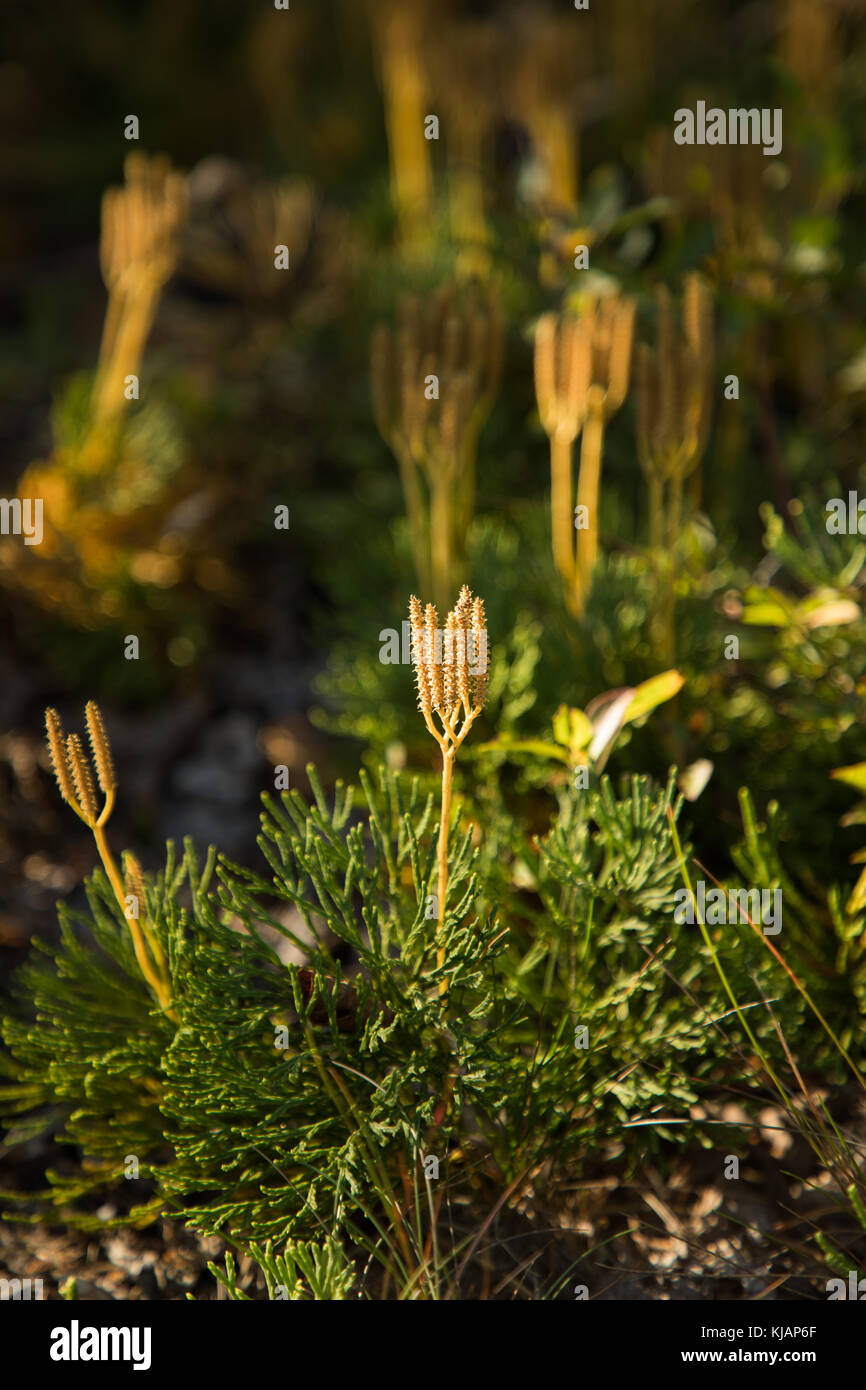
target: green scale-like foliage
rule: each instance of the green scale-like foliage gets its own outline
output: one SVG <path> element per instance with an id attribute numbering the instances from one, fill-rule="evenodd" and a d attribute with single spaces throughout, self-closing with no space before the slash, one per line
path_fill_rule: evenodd
<path id="1" fill-rule="evenodd" d="M 440 1151 L 464 1106 L 495 1114 L 504 1101 L 505 1079 L 497 1062 L 493 968 L 504 938 L 493 917 L 476 918 L 470 909 L 477 894 L 471 828 L 452 835 L 444 962 L 438 967 L 428 900 L 434 875 L 432 803 L 383 774 L 377 796 L 365 782 L 370 810 L 365 823 L 350 822 L 351 794 L 339 790 L 330 810 L 314 778 L 317 804 L 308 809 L 296 792 L 266 806 L 261 846 L 275 873 L 272 883 L 224 863 L 217 889 L 210 888 L 210 864 L 200 880 L 191 845 L 178 874 L 170 866 L 148 898 L 149 914 L 170 961 L 174 1020 L 155 1010 L 137 969 L 125 925 L 100 874 L 89 887 L 93 940 L 77 939 L 67 913 L 56 963 L 32 962 L 21 975 L 21 997 L 35 1002 L 36 1022 L 9 1019 L 5 1031 L 14 1080 L 1 1097 L 8 1113 L 22 1112 L 32 1133 L 38 1108 L 47 1124 L 59 1109 L 64 1138 L 101 1160 L 100 1179 L 122 1176 L 124 1158 L 134 1154 L 167 1203 L 203 1231 L 223 1230 L 263 1239 L 337 1218 L 374 1188 L 388 1204 L 397 1153 L 412 1172 L 440 1101 L 445 1100 L 437 1123 Z M 323 943 L 307 950 L 314 985 L 306 998 L 297 966 L 285 965 L 257 928 L 264 921 L 293 936 L 272 913 L 285 902 L 293 904 L 319 938 L 325 925 L 353 949 L 360 965 L 355 1016 L 347 1030 L 337 1015 L 341 968 Z M 288 1028 L 288 1047 L 276 1046 L 282 1024 Z M 63 1185 L 64 1202 L 85 1190 Z"/>
<path id="2" fill-rule="evenodd" d="M 676 1110 L 696 1099 L 692 1077 L 705 1048 L 711 1015 L 705 1005 L 695 1008 L 684 992 L 701 969 L 697 955 L 680 967 L 678 984 L 664 973 L 672 965 L 671 933 L 678 864 L 666 815 L 673 804 L 673 781 L 661 794 L 644 778 L 634 778 L 619 801 L 606 777 L 598 788 L 568 797 L 553 828 L 539 844 L 538 892 L 544 908 L 527 936 L 524 953 L 514 967 L 537 1013 L 560 1023 L 552 1056 L 553 1070 L 539 1076 L 538 1103 L 543 1095 L 552 1125 L 567 1080 L 561 1069 L 569 1048 L 580 1060 L 579 1086 L 567 1113 L 592 1120 L 590 1133 L 582 1136 L 583 1144 L 597 1143 L 662 1097 Z M 564 1134 L 562 1154 L 575 1147 L 575 1134 Z M 574 1030 L 586 1028 L 582 1047 Z"/>
<path id="3" fill-rule="evenodd" d="M 171 1012 L 159 1011 L 140 976 L 126 925 L 101 874 L 88 884 L 89 919 L 61 911 L 62 939 L 53 962 L 46 948 L 21 971 L 21 1013 L 4 1024 L 11 1082 L 0 1094 L 14 1139 L 49 1124 L 82 1153 L 86 1164 L 36 1199 L 6 1194 L 24 1220 L 61 1208 L 65 1219 L 99 1224 L 80 1198 L 119 1184 L 131 1155 L 155 1193 L 116 1219 L 142 1223 L 161 1208 L 200 1230 L 249 1243 L 360 1234 L 362 1222 L 390 1224 L 420 1184 L 423 1157 L 437 1156 L 447 1186 L 473 1181 L 480 1165 L 501 1186 L 543 1160 L 558 1171 L 661 1103 L 687 1117 L 701 1075 L 730 1048 L 706 1045 L 723 1009 L 695 927 L 673 927 L 673 906 L 680 864 L 671 830 L 673 779 L 662 792 L 638 777 L 616 798 L 610 782 L 562 797 L 550 832 L 532 843 L 515 825 L 508 853 L 536 857 L 537 881 L 531 892 L 497 898 L 504 876 L 485 871 L 472 823 L 451 829 L 443 962 L 437 965 L 436 915 L 428 910 L 436 874 L 437 819 L 432 797 L 382 770 L 376 790 L 362 773 L 366 814 L 353 813 L 353 793 L 338 786 L 331 806 L 310 769 L 315 802 L 309 807 L 296 791 L 265 802 L 260 847 L 273 875 L 269 878 L 211 857 L 201 874 L 191 846 L 147 888 L 147 915 L 168 959 L 172 985 Z M 282 962 L 265 923 L 304 949 L 306 968 Z M 358 962 L 350 1001 L 333 939 Z M 577 1046 L 576 1027 L 587 1027 L 589 1047 Z"/>
<path id="4" fill-rule="evenodd" d="M 167 1085 L 163 1108 L 178 1159 L 166 1187 L 196 1225 L 275 1235 L 341 1215 L 346 1202 L 356 1202 L 374 1185 L 387 1192 L 394 1176 L 384 1155 L 400 1152 L 410 1171 L 430 1129 L 434 1111 L 452 1069 L 454 1105 L 477 1104 L 494 1111 L 503 1101 L 492 1042 L 491 974 L 497 948 L 495 921 L 469 915 L 476 890 L 469 833 L 452 848 L 445 963 L 438 969 L 433 948 L 434 921 L 424 914 L 433 874 L 433 843 L 423 850 L 420 839 L 431 822 L 431 802 L 421 805 L 414 786 L 404 804 L 398 780 L 383 776 L 378 798 L 366 784 L 371 811 L 366 824 L 349 824 L 350 797 L 339 794 L 331 811 L 317 787 L 317 805 L 308 809 L 296 792 L 268 805 L 260 844 L 275 873 L 272 884 L 230 865 L 223 866 L 220 902 L 247 929 L 245 935 L 220 924 L 214 900 L 199 900 L 195 918 L 207 925 L 185 993 L 182 1024 L 164 1062 Z M 310 999 L 304 999 L 296 967 L 284 966 L 256 928 L 263 921 L 292 936 L 273 911 L 280 899 L 293 904 L 319 939 L 325 926 L 355 950 L 361 968 L 353 1026 L 341 1032 L 339 1014 L 340 966 L 322 943 L 308 953 L 317 974 Z M 289 1025 L 289 1047 L 275 1047 L 275 1026 Z M 447 979 L 447 996 L 437 987 Z"/>

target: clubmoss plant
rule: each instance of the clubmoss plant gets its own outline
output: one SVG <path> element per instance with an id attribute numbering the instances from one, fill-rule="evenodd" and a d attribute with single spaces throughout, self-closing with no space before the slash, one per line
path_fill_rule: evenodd
<path id="1" fill-rule="evenodd" d="M 658 346 L 655 354 L 645 343 L 638 346 L 636 369 L 638 415 L 637 434 L 639 457 L 649 485 L 651 543 L 656 549 L 677 543 L 682 520 L 682 493 L 684 480 L 694 472 L 706 447 L 710 414 L 710 380 L 713 358 L 712 302 L 708 283 L 697 273 L 685 276 L 682 309 L 682 329 L 678 335 L 674 322 L 670 293 L 664 285 L 657 288 L 658 326 Z"/>
<path id="2" fill-rule="evenodd" d="M 128 923 L 137 961 L 144 977 L 158 1002 L 170 1014 L 171 992 L 165 959 L 156 937 L 149 930 L 146 918 L 139 915 L 146 902 L 140 867 L 132 855 L 126 858 L 127 884 L 124 883 L 107 841 L 105 827 L 114 807 L 117 786 L 111 749 L 100 711 L 95 702 L 91 701 L 86 705 L 85 715 L 96 781 L 104 797 L 102 808 L 98 809 L 93 777 L 78 734 L 65 735 L 59 715 L 52 707 L 46 711 L 46 734 L 50 758 L 61 796 L 92 832 L 97 849 L 118 904 Z"/>
<path id="3" fill-rule="evenodd" d="M 164 871 L 145 881 L 149 917 L 169 959 L 177 1024 L 153 1004 L 113 890 L 101 872 L 87 882 L 88 914 L 60 907 L 61 942 L 41 949 L 20 971 L 15 1004 L 3 1019 L 0 1101 L 10 1145 L 51 1128 L 60 1144 L 77 1146 L 84 1162 L 53 1174 L 45 1192 L 0 1192 L 7 1219 L 62 1221 L 95 1231 L 106 1224 L 93 1205 L 109 1197 L 120 1210 L 111 1224 L 142 1226 L 163 1214 L 247 1250 L 270 1241 L 297 1262 L 293 1275 L 274 1263 L 271 1276 L 301 1297 L 335 1297 L 347 1291 L 350 1266 L 369 1297 L 371 1265 L 404 1297 L 431 1298 L 477 1286 L 476 1244 L 495 1203 L 546 1203 L 601 1144 L 665 1105 L 693 1106 L 720 1072 L 740 1083 L 744 1065 L 719 1019 L 719 993 L 703 941 L 673 918 L 681 851 L 671 828 L 682 802 L 641 777 L 617 793 L 608 781 L 563 795 L 547 833 L 511 814 L 495 864 L 469 827 L 448 843 L 447 932 L 432 940 L 427 909 L 440 866 L 435 798 L 389 770 L 361 781 L 368 812 L 355 817 L 352 790 L 337 786 L 332 805 L 308 766 L 315 801 L 308 806 L 296 790 L 265 802 L 260 846 L 270 870 L 266 877 L 210 856 L 202 869 L 190 843 L 179 865 L 170 846 Z M 748 933 L 751 952 L 725 966 L 734 991 L 769 987 L 767 947 Z M 351 1002 L 325 926 L 358 961 Z M 263 933 L 264 923 L 304 952 L 305 967 L 285 962 Z M 642 1144 L 680 1142 L 690 1130 L 657 1118 Z M 430 670 L 431 723 L 445 742 L 446 666 L 441 663 L 442 698 L 436 711 Z M 124 1166 L 136 1155 L 146 1188 L 129 1199 Z M 797 1036 L 798 1014 L 783 997 L 773 1007 L 781 1026 Z M 763 1046 L 774 1031 L 773 1019 L 763 1014 L 753 1028 Z M 469 671 L 469 715 L 485 701 Z M 286 922 L 285 906 L 296 908 L 307 938 Z M 438 1178 L 423 1170 L 428 1155 L 442 1164 Z M 707 1047 L 708 1029 L 722 1033 L 721 1048 Z"/>
<path id="4" fill-rule="evenodd" d="M 437 923 L 438 965 L 443 966 L 445 950 L 443 936 L 448 887 L 448 842 L 451 812 L 453 768 L 456 754 L 487 699 L 489 660 L 484 603 L 464 585 L 455 606 L 448 614 L 444 630 L 440 630 L 438 613 L 434 605 L 428 603 L 424 611 L 415 595 L 410 598 L 409 615 L 418 704 L 428 730 L 439 745 L 442 755 L 441 815 L 437 851 Z"/>
<path id="5" fill-rule="evenodd" d="M 124 403 L 123 380 L 131 373 L 136 373 L 151 329 L 159 296 L 174 268 L 178 252 L 178 234 L 187 209 L 186 177 L 172 170 L 168 160 L 133 153 L 126 158 L 124 188 L 109 188 L 103 197 L 100 254 L 101 269 L 109 298 L 93 395 L 93 424 L 95 433 L 118 414 Z"/>
<path id="6" fill-rule="evenodd" d="M 554 562 L 563 579 L 567 606 L 576 617 L 584 614 L 598 552 L 598 513 L 604 433 L 607 421 L 621 406 L 628 391 L 635 310 L 633 298 L 610 295 L 592 302 L 579 318 L 543 314 L 537 325 L 535 343 L 535 382 L 540 418 L 551 445 L 551 519 Z M 582 433 L 577 496 L 578 513 L 573 512 L 572 455 L 575 439 Z"/>
<path id="7" fill-rule="evenodd" d="M 444 610 L 462 575 L 466 537 L 475 508 L 475 463 L 479 433 L 493 403 L 501 371 L 504 330 L 497 292 L 493 286 L 483 295 L 475 282 L 462 297 L 452 281 L 421 305 L 414 295 L 403 297 L 397 330 L 381 324 L 373 336 L 371 356 L 372 395 L 377 426 L 399 462 L 419 588 L 430 590 L 437 605 Z"/>
<path id="8" fill-rule="evenodd" d="M 52 423 L 53 445 L 49 458 L 32 462 L 19 479 L 18 496 L 45 499 L 44 538 L 25 564 L 6 562 L 4 580 L 27 592 L 44 609 L 77 626 L 92 628 L 95 614 L 104 622 L 132 608 L 132 595 L 139 586 L 170 583 L 180 569 L 177 558 L 165 548 L 157 517 L 167 514 L 176 496 L 168 484 L 175 483 L 186 454 L 172 415 L 153 399 L 130 412 L 129 377 L 138 375 L 162 291 L 177 265 L 180 234 L 187 212 L 187 177 L 172 169 L 167 159 L 132 153 L 125 162 L 125 186 L 106 189 L 102 202 L 100 261 L 108 298 L 97 370 L 72 376 L 55 408 Z"/>
<path id="9" fill-rule="evenodd" d="M 637 425 L 638 456 L 648 484 L 650 508 L 650 542 L 657 567 L 664 567 L 666 580 L 661 586 L 657 623 L 664 656 L 671 661 L 674 655 L 673 620 L 673 588 L 675 581 L 675 562 L 682 524 L 684 483 L 696 470 L 707 443 L 710 415 L 710 381 L 713 357 L 712 307 L 709 286 L 696 272 L 685 277 L 681 332 L 677 334 L 669 292 L 664 285 L 657 288 L 658 323 L 656 352 L 640 343 L 636 363 Z"/>
<path id="10" fill-rule="evenodd" d="M 574 569 L 572 450 L 583 423 L 589 381 L 590 351 L 586 323 L 575 317 L 558 318 L 553 314 L 546 314 L 538 322 L 535 340 L 535 385 L 541 423 L 550 440 L 551 486 L 551 533 L 554 564 L 567 585 L 572 581 Z"/>

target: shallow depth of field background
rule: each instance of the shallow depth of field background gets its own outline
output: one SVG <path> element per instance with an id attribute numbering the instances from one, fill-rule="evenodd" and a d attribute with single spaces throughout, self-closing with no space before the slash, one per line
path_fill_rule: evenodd
<path id="1" fill-rule="evenodd" d="M 410 670 L 380 663 L 381 630 L 399 627 L 416 584 L 397 463 L 375 424 L 369 374 L 370 337 L 409 291 L 427 297 L 451 276 L 496 284 L 506 325 L 501 381 L 479 440 L 475 513 L 466 546 L 465 575 L 486 600 L 492 652 L 513 673 L 477 740 L 549 737 L 554 712 L 677 666 L 684 690 L 617 749 L 610 771 L 665 774 L 708 759 L 714 772 L 687 815 L 697 855 L 721 879 L 732 871 L 742 834 L 739 788 L 748 786 L 761 815 L 778 802 L 780 849 L 817 903 L 853 887 L 864 828 L 851 789 L 829 774 L 863 759 L 864 640 L 862 539 L 826 535 L 825 503 L 860 485 L 866 435 L 866 261 L 863 257 L 866 49 L 862 0 L 615 0 L 577 12 L 564 3 L 407 5 L 389 50 L 388 4 L 296 0 L 286 13 L 267 3 L 81 0 L 67 16 L 12 3 L 2 15 L 0 213 L 0 496 L 41 495 L 59 530 L 43 549 L 0 536 L 0 954 L 3 988 L 32 935 L 53 935 L 55 899 L 77 894 L 94 861 L 90 838 L 57 798 L 41 745 L 42 710 L 53 703 L 73 728 L 88 697 L 100 701 L 114 745 L 121 786 L 111 834 L 155 866 L 166 839 L 186 836 L 254 864 L 257 799 L 282 763 L 302 790 L 309 759 L 329 782 L 379 760 L 429 773 L 434 752 L 414 712 Z M 651 624 L 659 569 L 649 554 L 647 485 L 637 457 L 634 385 L 606 431 L 601 489 L 601 554 L 586 618 L 568 613 L 550 557 L 549 446 L 539 421 L 533 379 L 533 332 L 541 312 L 577 308 L 587 284 L 637 298 L 636 342 L 655 343 L 656 286 L 680 295 L 683 276 L 696 270 L 713 291 L 714 355 L 710 435 L 684 508 L 672 651 L 660 652 Z M 100 203 L 131 151 L 165 156 L 188 177 L 189 215 L 140 357 L 141 399 L 126 408 L 115 452 L 82 466 L 106 304 L 99 259 Z M 702 151 L 673 145 L 673 112 L 696 104 L 784 109 L 784 146 L 776 160 L 751 149 Z M 405 134 L 386 101 L 389 85 L 418 81 L 441 134 L 425 151 L 420 215 L 395 154 Z M 817 946 L 817 968 L 831 972 L 847 1019 L 855 969 Z M 277 188 L 292 269 L 276 273 L 269 231 Z M 532 770 L 514 783 L 531 827 L 544 778 Z M 590 271 L 573 269 L 575 244 L 589 244 Z M 139 142 L 122 137 L 127 114 L 140 117 Z M 290 530 L 274 530 L 274 508 L 290 507 Z M 123 659 L 127 635 L 139 636 L 140 660 Z M 739 400 L 723 398 L 727 375 L 739 377 Z"/>

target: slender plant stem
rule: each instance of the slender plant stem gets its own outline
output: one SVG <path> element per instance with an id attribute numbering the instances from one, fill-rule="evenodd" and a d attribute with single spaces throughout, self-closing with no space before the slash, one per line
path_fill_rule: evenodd
<path id="1" fill-rule="evenodd" d="M 656 553 L 661 550 L 663 543 L 664 518 L 663 513 L 663 481 L 653 467 L 649 477 L 650 541 L 651 548 Z"/>
<path id="2" fill-rule="evenodd" d="M 440 607 L 446 607 L 451 589 L 451 578 L 452 558 L 451 535 L 452 492 L 449 475 L 440 470 L 434 476 L 431 492 L 431 533 L 432 573 L 434 601 Z"/>
<path id="3" fill-rule="evenodd" d="M 677 560 L 682 520 L 683 476 L 682 469 L 678 466 L 671 479 L 668 503 L 667 534 L 667 567 L 664 614 L 664 659 L 671 663 L 675 658 L 675 589 L 677 570 Z"/>
<path id="4" fill-rule="evenodd" d="M 667 545 L 671 553 L 678 544 L 680 536 L 682 512 L 683 478 L 681 470 L 678 466 L 673 474 L 671 481 L 668 504 L 667 531 Z"/>
<path id="5" fill-rule="evenodd" d="M 153 323 L 161 283 L 148 275 L 130 287 L 124 298 L 122 311 L 119 316 L 109 357 L 100 371 L 94 395 L 94 414 L 101 420 L 112 418 L 119 413 L 124 403 L 123 384 L 127 375 L 138 372 L 145 345 Z"/>
<path id="6" fill-rule="evenodd" d="M 567 584 L 571 582 L 574 570 L 574 556 L 572 502 L 572 458 L 573 436 L 569 431 L 558 429 L 551 435 L 551 520 L 553 557 L 556 568 Z"/>
<path id="7" fill-rule="evenodd" d="M 95 824 L 92 829 L 97 849 L 119 906 L 129 927 L 136 958 L 143 975 L 162 1007 L 167 1010 L 170 1003 L 170 998 L 165 982 L 154 969 L 149 957 L 143 933 L 137 920 L 128 916 L 126 910 L 126 892 L 118 870 L 107 841 L 104 828 Z"/>
<path id="8" fill-rule="evenodd" d="M 409 449 L 395 445 L 395 451 L 398 461 L 407 513 L 411 541 L 419 586 L 424 590 L 428 590 L 430 586 L 430 568 L 429 547 L 426 539 L 425 516 L 425 507 L 416 463 Z"/>
<path id="9" fill-rule="evenodd" d="M 475 506 L 476 478 L 475 479 L 476 459 L 477 427 L 472 424 L 467 430 L 462 449 L 458 467 L 459 482 L 457 500 L 455 504 L 455 515 L 459 545 L 459 553 L 464 555 L 467 536 L 474 512 Z"/>
<path id="10" fill-rule="evenodd" d="M 693 470 L 690 476 L 687 488 L 689 512 L 693 514 L 699 511 L 701 507 L 703 489 L 702 472 L 700 466 L 696 466 Z"/>
<path id="11" fill-rule="evenodd" d="M 442 791 L 441 798 L 441 813 L 437 852 L 438 879 L 437 884 L 437 906 L 438 910 L 437 925 L 437 964 L 441 967 L 445 960 L 444 927 L 448 881 L 448 841 L 450 820 L 454 755 L 454 747 L 443 747 Z M 446 987 L 444 979 L 440 984 L 440 993 L 445 993 Z"/>
<path id="12" fill-rule="evenodd" d="M 122 319 L 124 310 L 125 292 L 121 285 L 117 285 L 109 293 L 96 374 L 97 392 L 113 355 L 119 323 Z"/>
<path id="13" fill-rule="evenodd" d="M 591 404 L 583 429 L 578 487 L 578 506 L 586 506 L 588 526 L 577 531 L 577 555 L 574 575 L 574 609 L 579 617 L 584 613 L 598 553 L 598 510 L 604 430 L 604 414 L 602 406 Z"/>
<path id="14" fill-rule="evenodd" d="M 455 242 L 459 245 L 482 246 L 488 243 L 490 239 L 484 216 L 483 191 L 477 165 L 471 162 L 473 156 L 455 163 L 450 172 L 448 183 L 451 231 Z"/>
<path id="15" fill-rule="evenodd" d="M 538 122 L 544 132 L 542 147 L 548 151 L 552 187 L 558 204 L 564 208 L 573 209 L 577 206 L 578 189 L 577 184 L 577 164 L 573 124 L 564 108 L 550 105 Z"/>

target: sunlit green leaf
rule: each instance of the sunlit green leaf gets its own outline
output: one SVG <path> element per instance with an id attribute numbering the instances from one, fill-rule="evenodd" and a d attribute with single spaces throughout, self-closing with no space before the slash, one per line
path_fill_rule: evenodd
<path id="1" fill-rule="evenodd" d="M 830 774 L 831 777 L 853 787 L 858 791 L 866 792 L 866 762 L 857 763 L 832 770 Z"/>
<path id="2" fill-rule="evenodd" d="M 631 701 L 627 707 L 623 719 L 623 723 L 632 722 L 645 716 L 658 706 L 674 697 L 684 685 L 684 678 L 680 672 L 673 668 L 647 680 L 635 687 Z"/>

